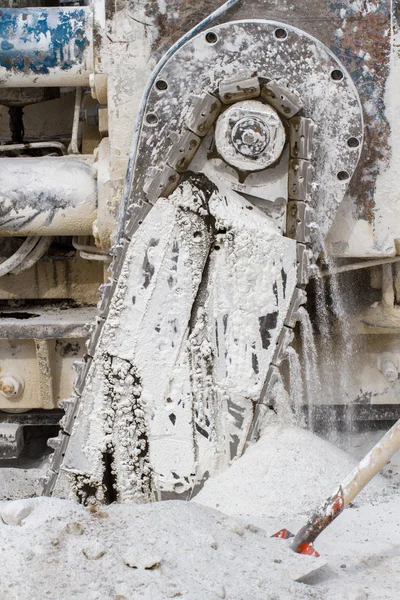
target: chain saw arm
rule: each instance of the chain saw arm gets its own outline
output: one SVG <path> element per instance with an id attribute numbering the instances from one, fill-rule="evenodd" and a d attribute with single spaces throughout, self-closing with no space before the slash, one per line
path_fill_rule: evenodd
<path id="1" fill-rule="evenodd" d="M 318 253 L 358 161 L 361 144 L 355 149 L 346 142 L 353 136 L 362 141 L 362 117 L 357 93 L 346 71 L 320 42 L 293 27 L 269 21 L 243 21 L 221 24 L 187 42 L 168 59 L 150 91 L 140 132 L 134 169 L 128 183 L 130 202 L 124 215 L 125 224 L 112 267 L 113 276 L 103 291 L 98 320 L 76 383 L 76 396 L 64 404 L 66 411 L 51 468 L 45 484 L 45 493 L 74 494 L 83 503 L 114 500 L 125 501 L 191 497 L 206 478 L 222 471 L 256 432 L 259 406 L 268 395 L 292 337 L 300 305 L 304 302 L 310 262 Z"/>

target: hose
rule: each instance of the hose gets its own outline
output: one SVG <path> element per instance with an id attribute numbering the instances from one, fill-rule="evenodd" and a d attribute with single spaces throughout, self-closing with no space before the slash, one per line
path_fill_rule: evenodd
<path id="1" fill-rule="evenodd" d="M 152 87 L 159 73 L 171 56 L 184 44 L 191 39 L 207 26 L 224 14 L 231 8 L 242 0 L 228 0 L 222 5 L 196 25 L 176 42 L 169 49 L 158 62 L 151 75 L 144 90 L 141 101 L 135 124 L 127 171 L 119 215 L 119 227 L 116 240 L 117 242 L 121 239 L 125 222 L 125 218 L 128 201 L 130 193 L 130 185 L 132 174 L 136 165 L 138 144 L 143 120 L 148 98 Z"/>
<path id="2" fill-rule="evenodd" d="M 17 251 L 10 257 L 4 261 L 0 265 L 0 277 L 1 277 L 9 273 L 18 267 L 19 267 L 32 251 L 40 240 L 40 236 L 32 236 L 26 238 L 23 243 Z"/>
<path id="3" fill-rule="evenodd" d="M 14 269 L 11 271 L 13 274 L 17 274 L 32 267 L 48 250 L 54 238 L 50 236 L 44 236 L 39 239 L 39 241 L 24 261 Z"/>

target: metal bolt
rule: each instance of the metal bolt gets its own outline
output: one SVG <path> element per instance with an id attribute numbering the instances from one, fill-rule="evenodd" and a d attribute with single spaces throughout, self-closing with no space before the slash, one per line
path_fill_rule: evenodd
<path id="1" fill-rule="evenodd" d="M 264 150 L 268 143 L 270 138 L 270 134 L 268 125 L 260 119 L 252 117 L 245 117 L 237 122 L 233 127 L 231 135 L 232 142 L 237 151 L 245 156 L 254 157 L 258 155 Z"/>
<path id="2" fill-rule="evenodd" d="M 4 375 L 0 380 L 0 394 L 10 400 L 16 399 L 23 393 L 24 387 L 24 382 L 20 377 L 11 375 Z"/>
<path id="3" fill-rule="evenodd" d="M 249 130 L 243 132 L 242 139 L 245 144 L 249 145 L 254 143 L 256 139 L 256 135 L 255 132 L 249 129 Z"/>
<path id="4" fill-rule="evenodd" d="M 398 372 L 397 361 L 396 356 L 386 352 L 379 356 L 378 357 L 378 365 L 377 363 L 378 368 L 381 372 L 385 379 L 389 382 L 395 382 L 398 378 Z"/>

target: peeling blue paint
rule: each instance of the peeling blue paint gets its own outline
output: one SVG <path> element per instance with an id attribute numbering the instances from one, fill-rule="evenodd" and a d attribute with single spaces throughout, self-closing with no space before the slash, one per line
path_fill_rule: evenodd
<path id="1" fill-rule="evenodd" d="M 88 37 L 90 11 L 87 7 L 67 8 L 0 9 L 0 66 L 5 68 L 9 71 L 17 71 L 29 74 L 47 75 L 51 69 L 56 68 L 67 71 L 85 64 L 85 50 L 90 47 L 90 41 Z"/>

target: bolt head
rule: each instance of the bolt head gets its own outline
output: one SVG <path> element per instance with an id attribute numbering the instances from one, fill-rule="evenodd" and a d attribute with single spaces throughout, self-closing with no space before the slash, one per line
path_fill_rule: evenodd
<path id="1" fill-rule="evenodd" d="M 232 129 L 231 137 L 233 145 L 239 153 L 245 156 L 254 157 L 261 154 L 267 145 L 270 139 L 270 133 L 268 125 L 260 119 L 251 117 L 241 119 L 236 123 Z"/>
<path id="2" fill-rule="evenodd" d="M 5 375 L 0 378 L 0 394 L 10 400 L 16 399 L 22 394 L 24 389 L 24 385 L 23 381 L 20 377 L 11 375 Z"/>

